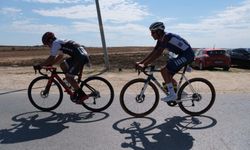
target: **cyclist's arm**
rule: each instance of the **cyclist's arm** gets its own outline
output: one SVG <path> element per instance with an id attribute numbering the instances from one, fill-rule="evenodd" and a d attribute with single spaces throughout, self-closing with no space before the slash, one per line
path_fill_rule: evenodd
<path id="1" fill-rule="evenodd" d="M 51 56 L 51 54 L 45 61 L 40 64 L 42 66 L 46 66 L 53 65 L 54 59 L 55 61 L 55 56 Z"/>
<path id="2" fill-rule="evenodd" d="M 53 64 L 55 64 L 59 62 L 63 59 L 64 56 L 63 53 L 62 54 L 58 54 L 55 58 L 53 62 Z"/>
<path id="3" fill-rule="evenodd" d="M 165 48 L 161 48 L 160 43 L 158 40 L 153 51 L 146 56 L 142 61 L 138 62 L 138 64 L 142 64 L 146 66 L 147 65 L 151 63 L 153 61 L 160 56 L 164 49 Z"/>
<path id="4" fill-rule="evenodd" d="M 142 62 L 142 64 L 144 64 L 146 66 L 151 63 L 155 60 L 160 57 L 164 49 L 165 48 L 158 47 L 154 49 Z"/>
<path id="5" fill-rule="evenodd" d="M 54 42 L 51 48 L 50 55 L 44 62 L 39 65 L 44 66 L 49 66 L 54 64 L 60 60 L 62 56 L 59 56 L 64 54 L 60 51 L 59 50 L 61 47 L 62 46 L 58 43 Z"/>

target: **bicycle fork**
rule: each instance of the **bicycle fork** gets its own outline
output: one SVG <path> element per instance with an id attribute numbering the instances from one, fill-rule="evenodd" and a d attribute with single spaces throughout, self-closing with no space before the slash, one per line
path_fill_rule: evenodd
<path id="1" fill-rule="evenodd" d="M 48 97 L 51 85 L 52 85 L 52 80 L 54 79 L 50 77 L 46 85 L 44 90 L 40 91 L 42 92 L 40 93 L 43 98 Z"/>
<path id="2" fill-rule="evenodd" d="M 148 84 L 149 84 L 151 80 L 165 93 L 167 93 L 167 89 L 163 88 L 159 82 L 153 77 L 155 76 L 148 76 L 148 77 L 144 83 L 144 85 L 141 90 L 140 94 L 138 95 L 137 95 L 136 99 L 138 103 L 139 101 L 139 103 L 144 101 L 145 95 L 145 93 L 144 95 L 146 88 L 147 90 Z"/>
<path id="3" fill-rule="evenodd" d="M 144 93 L 148 85 L 150 80 L 147 79 L 144 84 L 144 85 L 141 90 L 140 94 L 136 96 L 136 100 L 138 103 L 142 103 L 143 102 L 145 98 L 145 94 Z"/>

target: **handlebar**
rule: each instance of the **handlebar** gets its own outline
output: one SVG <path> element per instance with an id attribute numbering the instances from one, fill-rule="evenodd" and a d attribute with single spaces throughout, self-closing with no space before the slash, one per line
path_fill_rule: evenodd
<path id="1" fill-rule="evenodd" d="M 34 71 L 35 69 L 35 74 L 36 74 L 38 70 L 38 73 L 44 76 L 46 76 L 48 75 L 44 73 L 40 70 L 44 70 L 43 69 L 47 71 L 45 72 L 50 71 L 51 72 L 56 71 L 57 68 L 52 66 L 43 66 L 40 68 L 36 68 L 33 66 Z"/>
<path id="2" fill-rule="evenodd" d="M 148 66 L 144 66 L 146 67 L 139 69 L 135 69 L 138 71 L 138 75 L 142 72 L 146 75 L 148 76 L 152 74 L 154 72 L 160 72 L 160 68 L 156 68 L 154 65 L 150 65 Z"/>
<path id="3" fill-rule="evenodd" d="M 162 70 L 159 68 L 157 68 L 153 65 L 148 65 L 150 66 L 145 66 L 145 67 L 140 69 L 136 68 L 137 72 L 138 70 L 138 76 L 142 71 L 145 75 L 149 76 L 153 74 L 155 72 L 159 72 Z M 186 72 L 191 72 L 192 70 L 192 68 L 188 65 L 184 66 L 181 70 L 183 71 L 180 73 L 178 71 L 178 74 L 182 74 Z"/>

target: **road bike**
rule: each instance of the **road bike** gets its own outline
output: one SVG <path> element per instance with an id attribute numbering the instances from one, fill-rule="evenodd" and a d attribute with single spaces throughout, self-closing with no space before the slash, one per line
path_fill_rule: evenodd
<path id="1" fill-rule="evenodd" d="M 29 85 L 28 90 L 28 97 L 32 105 L 38 109 L 44 111 L 50 111 L 56 109 L 61 103 L 63 99 L 63 93 L 62 86 L 65 92 L 69 95 L 72 102 L 76 103 L 76 98 L 77 94 L 66 80 L 58 75 L 65 73 L 58 71 L 56 67 L 49 66 L 45 66 L 38 70 L 35 69 L 35 73 L 38 71 L 41 75 L 33 80 Z M 114 91 L 112 85 L 105 79 L 99 76 L 91 76 L 82 81 L 82 71 L 76 76 L 76 80 L 81 88 L 89 97 L 89 98 L 83 101 L 82 105 L 87 109 L 94 112 L 98 112 L 102 111 L 106 109 L 110 106 L 113 101 L 114 97 Z M 43 72 L 46 71 L 46 73 Z"/>
<path id="2" fill-rule="evenodd" d="M 156 108 L 159 102 L 159 97 L 160 97 L 158 88 L 162 90 L 164 93 L 168 93 L 167 88 L 160 84 L 160 83 L 154 76 L 154 72 L 160 72 L 160 69 L 158 69 L 154 66 L 147 66 L 137 73 L 143 72 L 148 78 L 140 78 L 134 79 L 126 83 L 122 89 L 120 93 L 120 103 L 124 111 L 130 115 L 137 117 L 143 117 L 153 112 Z M 190 115 L 200 115 L 205 113 L 211 108 L 214 103 L 216 95 L 215 89 L 211 82 L 206 79 L 202 78 L 196 78 L 188 79 L 185 74 L 189 66 L 187 65 L 182 68 L 184 69 L 176 74 L 180 74 L 180 79 L 177 85 L 176 94 L 177 92 L 177 100 L 175 101 L 167 102 L 168 105 L 173 107 L 178 104 L 178 105 L 183 112 Z"/>

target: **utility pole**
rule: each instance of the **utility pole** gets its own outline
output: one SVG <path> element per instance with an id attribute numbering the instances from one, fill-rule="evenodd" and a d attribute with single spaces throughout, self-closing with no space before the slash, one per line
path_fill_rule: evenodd
<path id="1" fill-rule="evenodd" d="M 106 44 L 105 39 L 103 26 L 101 14 L 99 3 L 99 0 L 95 0 L 96 4 L 97 13 L 99 25 L 101 37 L 103 49 L 104 55 L 104 60 L 106 69 L 108 69 L 109 71 L 110 67 L 109 60 Z"/>

